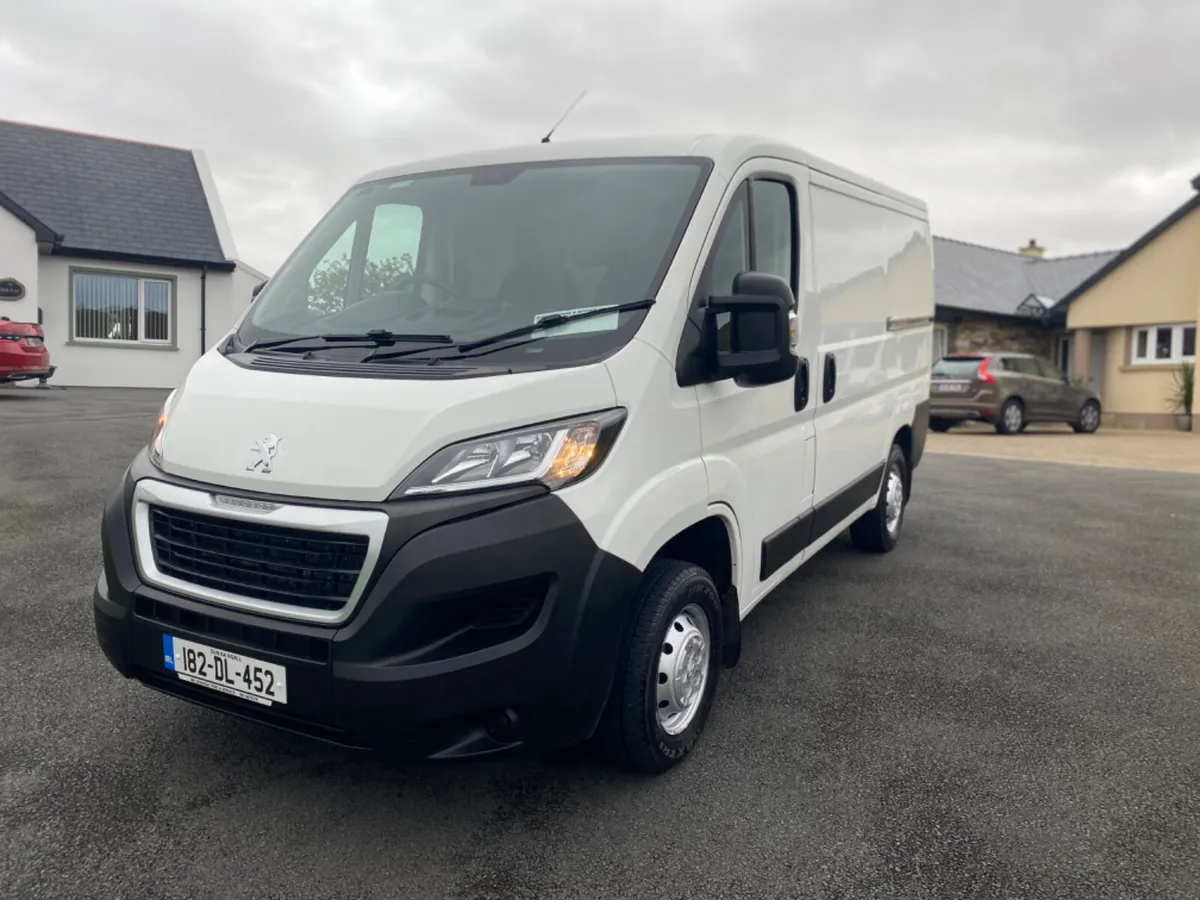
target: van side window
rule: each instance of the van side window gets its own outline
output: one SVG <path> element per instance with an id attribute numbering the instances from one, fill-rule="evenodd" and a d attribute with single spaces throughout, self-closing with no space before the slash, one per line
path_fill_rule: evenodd
<path id="1" fill-rule="evenodd" d="M 782 182 L 757 178 L 751 184 L 754 250 L 753 259 L 754 271 L 776 275 L 785 279 L 796 291 L 794 257 L 794 224 L 793 207 L 790 189 Z"/>
<path id="2" fill-rule="evenodd" d="M 742 182 L 728 206 L 709 255 L 696 300 L 703 303 L 709 296 L 732 296 L 736 276 L 744 272 L 753 271 L 780 275 L 796 290 L 794 208 L 791 190 L 781 181 L 757 178 Z M 718 350 L 729 351 L 729 314 L 721 314 L 716 318 Z"/>
<path id="3" fill-rule="evenodd" d="M 750 256 L 747 191 L 744 183 L 731 202 L 721 224 L 717 240 L 712 249 L 709 261 L 708 294 L 712 296 L 732 296 L 734 279 L 739 274 L 750 269 Z"/>

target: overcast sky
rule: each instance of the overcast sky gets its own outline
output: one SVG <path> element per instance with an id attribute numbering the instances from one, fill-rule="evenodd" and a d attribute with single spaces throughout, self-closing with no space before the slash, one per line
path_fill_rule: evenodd
<path id="1" fill-rule="evenodd" d="M 1200 2 L 1194 0 L 674 0 L 85 0 L 8 0 L 0 17 L 0 117 L 205 150 L 214 172 L 242 258 L 270 272 L 351 180 L 371 168 L 445 152 L 538 140 L 583 88 L 590 93 L 557 134 L 562 140 L 611 134 L 737 130 L 775 135 L 928 200 L 937 234 L 1013 249 L 1034 237 L 1054 255 L 1124 246 L 1190 195 L 1189 180 L 1200 173 Z"/>

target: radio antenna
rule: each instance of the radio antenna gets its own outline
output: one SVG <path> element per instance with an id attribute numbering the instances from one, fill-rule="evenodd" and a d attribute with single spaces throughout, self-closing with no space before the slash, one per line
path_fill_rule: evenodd
<path id="1" fill-rule="evenodd" d="M 541 143 L 550 143 L 551 136 L 583 98 L 587 92 L 585 89 L 568 108 L 545 136 L 541 139 Z"/>

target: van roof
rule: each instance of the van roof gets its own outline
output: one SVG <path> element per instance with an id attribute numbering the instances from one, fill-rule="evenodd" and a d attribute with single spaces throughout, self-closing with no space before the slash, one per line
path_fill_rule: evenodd
<path id="1" fill-rule="evenodd" d="M 449 169 L 470 168 L 488 165 L 565 160 L 634 157 L 698 157 L 713 160 L 716 172 L 728 179 L 748 158 L 773 157 L 795 162 L 827 175 L 842 179 L 925 213 L 928 209 L 923 201 L 783 142 L 750 134 L 700 134 L 609 138 L 529 144 L 430 158 L 376 170 L 360 178 L 356 183 L 361 183 Z"/>

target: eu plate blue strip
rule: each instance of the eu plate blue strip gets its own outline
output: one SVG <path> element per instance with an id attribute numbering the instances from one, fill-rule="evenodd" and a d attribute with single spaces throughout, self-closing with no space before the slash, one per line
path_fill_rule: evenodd
<path id="1" fill-rule="evenodd" d="M 167 670 L 175 671 L 174 661 L 173 638 L 165 633 L 162 637 L 163 643 L 164 665 Z"/>

